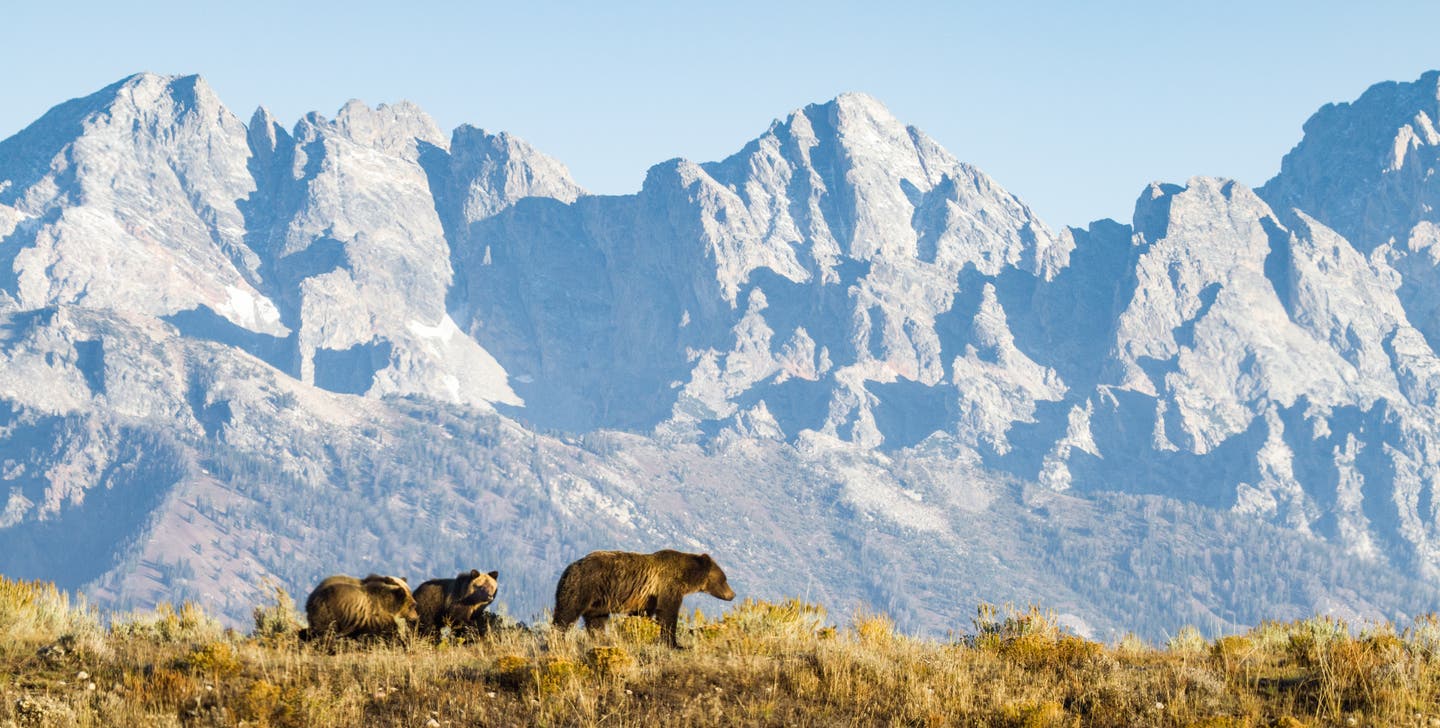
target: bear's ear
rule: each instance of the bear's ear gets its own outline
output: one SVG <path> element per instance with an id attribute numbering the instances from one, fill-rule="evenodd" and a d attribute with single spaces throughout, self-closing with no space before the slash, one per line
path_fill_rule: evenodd
<path id="1" fill-rule="evenodd" d="M 493 580 L 499 581 L 498 580 L 499 573 L 498 570 L 491 570 L 487 575 Z"/>
<path id="2" fill-rule="evenodd" d="M 458 575 L 457 580 L 466 582 L 472 581 L 480 576 L 480 572 L 476 569 L 473 569 L 467 572 L 464 572 Z"/>

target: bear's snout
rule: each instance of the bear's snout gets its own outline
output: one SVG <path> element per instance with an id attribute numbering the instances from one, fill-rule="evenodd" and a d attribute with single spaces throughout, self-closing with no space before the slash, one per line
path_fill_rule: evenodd
<path id="1" fill-rule="evenodd" d="M 496 593 L 495 587 L 486 586 L 477 588 L 460 600 L 460 604 L 466 606 L 486 605 L 492 602 Z"/>

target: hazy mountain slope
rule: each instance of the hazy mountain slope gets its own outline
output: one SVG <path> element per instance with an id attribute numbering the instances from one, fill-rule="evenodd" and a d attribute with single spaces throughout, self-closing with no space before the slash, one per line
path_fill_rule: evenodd
<path id="1" fill-rule="evenodd" d="M 1434 223 L 1427 176 L 1396 183 L 1395 170 L 1424 169 L 1427 81 L 1373 88 L 1352 106 L 1322 109 L 1276 179 L 1259 192 L 1205 177 L 1144 190 L 1130 226 L 1108 221 L 1053 233 L 1016 197 L 862 94 L 798 109 L 720 163 L 662 162 L 633 196 L 586 196 L 559 163 L 512 136 L 463 126 L 447 137 L 415 106 L 347 104 L 332 121 L 311 113 L 287 130 L 262 109 L 243 125 L 199 79 L 140 75 L 58 107 L 0 148 L 0 573 L 82 587 L 108 606 L 193 596 L 241 620 L 272 582 L 302 593 L 323 573 L 387 571 L 422 579 L 472 567 L 501 569 L 502 602 L 526 619 L 546 606 L 560 568 L 589 549 L 674 546 L 714 552 L 740 593 L 886 608 L 909 629 L 964 629 L 977 600 L 1045 602 L 1097 636 L 1135 628 L 1155 637 L 1191 621 L 1215 628 L 1324 610 L 1355 618 L 1392 618 L 1440 606 L 1440 595 L 1423 580 L 1437 566 L 1437 482 Z M 1404 137 L 1404 165 L 1371 175 L 1373 151 Z M 1334 202 L 1356 190 L 1375 197 L 1362 214 Z M 1306 177 L 1329 164 L 1349 175 Z"/>

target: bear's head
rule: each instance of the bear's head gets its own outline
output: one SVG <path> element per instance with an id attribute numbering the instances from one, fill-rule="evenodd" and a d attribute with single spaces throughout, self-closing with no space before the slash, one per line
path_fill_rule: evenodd
<path id="1" fill-rule="evenodd" d="M 703 570 L 704 575 L 701 590 L 717 598 L 728 601 L 733 600 L 735 593 L 728 583 L 725 573 L 708 554 L 703 554 L 698 557 L 697 571 Z"/>
<path id="2" fill-rule="evenodd" d="M 498 571 L 482 573 L 477 570 L 472 570 L 458 575 L 455 582 L 456 588 L 455 594 L 458 604 L 469 607 L 481 608 L 491 603 L 494 599 L 498 591 Z"/>

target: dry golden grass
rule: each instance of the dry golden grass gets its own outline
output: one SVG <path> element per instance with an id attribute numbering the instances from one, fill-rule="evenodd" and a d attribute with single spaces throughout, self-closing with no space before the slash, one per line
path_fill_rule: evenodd
<path id="1" fill-rule="evenodd" d="M 682 651 L 660 647 L 655 623 L 639 618 L 617 619 L 607 634 L 593 639 L 582 631 L 502 629 L 479 641 L 301 645 L 295 638 L 297 621 L 287 596 L 257 611 L 254 634 L 228 632 L 191 605 L 115 617 L 107 629 L 84 605 L 72 604 L 46 585 L 0 581 L 0 635 L 6 636 L 0 692 L 0 726 L 312 726 L 701 725 L 1278 726 L 1363 725 L 1440 726 L 1440 619 L 1427 615 L 1398 632 L 1387 624 L 1355 631 L 1329 618 L 1264 624 L 1247 633 L 1208 640 L 1189 629 L 1160 649 L 1131 636 L 1110 647 L 1067 634 L 1044 610 L 981 606 L 968 635 L 945 641 L 901 635 L 885 614 L 858 614 L 838 629 L 817 604 L 745 601 L 716 619 L 696 612 L 682 623 Z"/>

